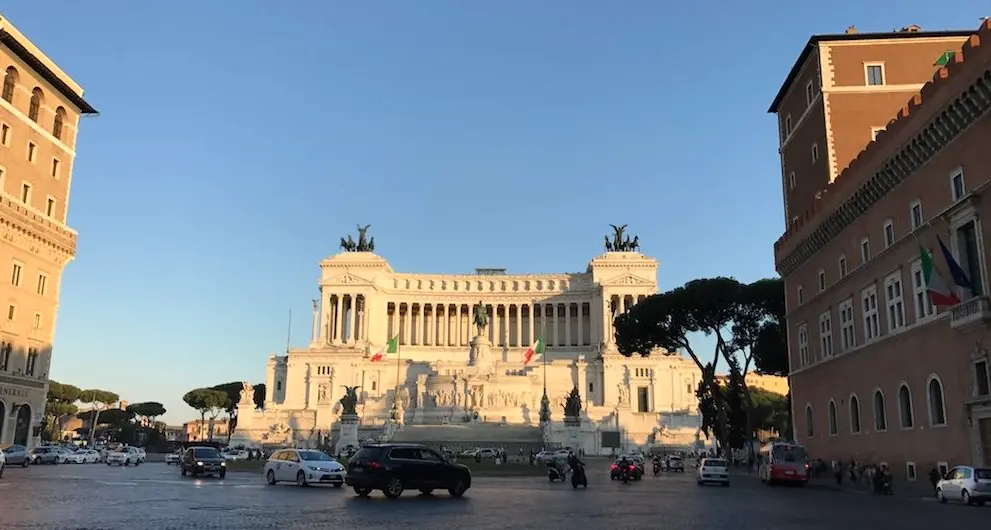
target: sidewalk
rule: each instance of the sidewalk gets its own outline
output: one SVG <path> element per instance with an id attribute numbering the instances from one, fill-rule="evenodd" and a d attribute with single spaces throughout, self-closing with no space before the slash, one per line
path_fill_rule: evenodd
<path id="1" fill-rule="evenodd" d="M 807 487 L 852 493 L 868 494 L 872 494 L 872 485 L 861 483 L 854 484 L 847 480 L 843 480 L 841 484 L 837 485 L 833 477 L 824 478 L 810 479 Z M 919 480 L 914 482 L 898 481 L 893 484 L 894 495 L 901 497 L 928 498 L 935 498 L 931 484 L 926 481 Z"/>

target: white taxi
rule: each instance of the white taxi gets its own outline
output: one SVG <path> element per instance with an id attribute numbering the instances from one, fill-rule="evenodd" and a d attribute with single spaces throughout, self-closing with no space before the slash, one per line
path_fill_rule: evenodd
<path id="1" fill-rule="evenodd" d="M 77 464 L 98 463 L 100 460 L 100 453 L 94 450 L 86 449 L 81 449 L 67 455 L 66 456 L 64 462 Z"/>
<path id="2" fill-rule="evenodd" d="M 269 485 L 273 485 L 279 482 L 295 482 L 297 486 L 304 487 L 313 484 L 333 484 L 337 489 L 343 486 L 346 474 L 346 470 L 342 464 L 321 451 L 304 449 L 286 449 L 277 451 L 266 461 L 263 472 Z"/>
<path id="3" fill-rule="evenodd" d="M 699 464 L 697 474 L 697 484 L 701 486 L 712 483 L 719 484 L 726 487 L 730 486 L 730 481 L 727 462 L 725 459 L 715 458 L 703 458 Z"/>

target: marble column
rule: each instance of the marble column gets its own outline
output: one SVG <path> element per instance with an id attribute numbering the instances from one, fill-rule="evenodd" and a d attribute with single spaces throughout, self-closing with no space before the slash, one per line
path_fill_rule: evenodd
<path id="1" fill-rule="evenodd" d="M 425 334 L 423 344 L 426 345 L 433 345 L 434 341 L 434 306 L 431 304 L 424 304 L 423 310 Z M 429 317 L 428 314 L 428 308 L 429 310 Z"/>
<path id="2" fill-rule="evenodd" d="M 412 335 L 412 304 L 407 302 L 406 305 L 406 311 L 403 317 L 404 323 L 404 328 L 403 330 L 404 338 L 403 345 L 411 345 Z"/>
<path id="3" fill-rule="evenodd" d="M 513 346 L 518 347 L 522 347 L 522 333 L 523 329 L 522 324 L 522 306 L 519 304 L 515 304 L 516 309 L 515 326 L 515 339 L 513 342 Z"/>
<path id="4" fill-rule="evenodd" d="M 548 343 L 548 347 L 556 347 L 560 345 L 558 303 L 550 304 L 550 317 L 552 325 L 552 339 Z"/>
<path id="5" fill-rule="evenodd" d="M 573 303 L 569 302 L 565 304 L 565 336 L 566 334 L 565 346 L 570 347 L 574 345 L 572 337 L 572 328 L 571 323 L 572 317 L 571 312 L 572 304 Z"/>
<path id="6" fill-rule="evenodd" d="M 578 319 L 577 323 L 578 339 L 578 346 L 585 346 L 584 337 L 584 325 L 583 310 L 584 302 L 580 302 L 577 304 L 578 310 Z"/>
<path id="7" fill-rule="evenodd" d="M 351 295 L 349 318 L 350 323 L 347 332 L 348 344 L 355 344 L 357 339 L 356 335 L 357 329 L 357 322 L 358 312 L 357 295 Z"/>
<path id="8" fill-rule="evenodd" d="M 534 310 L 536 306 L 535 302 L 531 302 L 528 306 L 529 315 L 528 316 L 528 321 L 529 331 L 528 340 L 525 342 L 533 343 L 535 339 L 534 331 L 535 329 L 534 314 Z M 542 337 L 545 341 L 547 339 Z"/>
<path id="9" fill-rule="evenodd" d="M 315 299 L 312 302 L 312 322 L 311 339 L 311 343 L 316 343 L 319 339 L 319 331 L 320 327 L 319 314 L 319 300 Z"/>

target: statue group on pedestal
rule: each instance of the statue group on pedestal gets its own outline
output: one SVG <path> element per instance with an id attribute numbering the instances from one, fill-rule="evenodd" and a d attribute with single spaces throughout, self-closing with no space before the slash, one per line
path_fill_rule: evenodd
<path id="1" fill-rule="evenodd" d="M 375 248 L 374 237 L 367 239 L 367 232 L 371 225 L 362 226 L 358 224 L 357 228 L 358 234 L 358 242 L 355 241 L 349 233 L 346 238 L 342 236 L 340 243 L 340 248 L 346 252 L 374 252 Z"/>
<path id="2" fill-rule="evenodd" d="M 638 251 L 640 247 L 639 242 L 639 236 L 635 236 L 631 239 L 628 235 L 624 236 L 627 225 L 615 226 L 617 225 L 609 225 L 614 231 L 613 239 L 611 241 L 608 235 L 605 236 L 605 250 L 608 252 L 634 252 Z"/>
<path id="3" fill-rule="evenodd" d="M 360 386 L 344 386 L 345 394 L 339 401 L 342 407 L 341 414 L 344 415 L 357 415 L 356 408 L 358 400 L 357 392 Z"/>
<path id="4" fill-rule="evenodd" d="M 567 418 L 575 418 L 581 416 L 582 404 L 578 388 L 576 386 L 568 396 L 564 405 L 564 416 Z"/>

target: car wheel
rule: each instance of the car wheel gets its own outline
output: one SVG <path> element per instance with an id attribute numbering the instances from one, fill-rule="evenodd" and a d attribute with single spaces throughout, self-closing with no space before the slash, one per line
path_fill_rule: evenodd
<path id="1" fill-rule="evenodd" d="M 22 463 L 22 468 L 25 468 L 29 466 L 29 462 L 28 459 L 25 459 Z"/>
<path id="2" fill-rule="evenodd" d="M 343 486 L 343 483 L 336 483 L 335 482 L 334 487 L 339 489 L 340 488 Z"/>
<path id="3" fill-rule="evenodd" d="M 451 496 L 457 498 L 462 497 L 467 489 L 463 480 L 458 480 L 453 487 L 449 488 L 448 491 Z"/>
<path id="4" fill-rule="evenodd" d="M 109 462 L 106 463 L 107 466 L 111 466 L 112 464 Z"/>
<path id="5" fill-rule="evenodd" d="M 386 497 L 393 499 L 400 497 L 404 489 L 401 480 L 396 477 L 392 477 L 387 484 L 383 492 Z"/>
<path id="6" fill-rule="evenodd" d="M 730 487 L 730 482 L 725 482 L 724 484 L 723 482 L 723 487 Z"/>
<path id="7" fill-rule="evenodd" d="M 368 497 L 373 489 L 366 487 L 353 486 L 353 490 L 356 495 L 362 497 Z"/>
<path id="8" fill-rule="evenodd" d="M 966 505 L 972 505 L 972 501 L 971 496 L 968 491 L 964 490 L 963 489 L 961 498 L 963 503 Z"/>
<path id="9" fill-rule="evenodd" d="M 298 487 L 304 487 L 308 486 L 308 484 L 306 480 L 305 474 L 303 471 L 299 471 L 296 476 L 296 483 Z"/>
<path id="10" fill-rule="evenodd" d="M 705 484 L 701 481 L 697 481 L 697 485 L 701 487 L 702 486 Z"/>
<path id="11" fill-rule="evenodd" d="M 275 475 L 273 470 L 269 470 L 266 474 L 266 482 L 270 485 L 275 485 L 276 483 Z"/>
<path id="12" fill-rule="evenodd" d="M 134 465 L 137 466 L 139 466 L 141 464 L 141 460 L 137 460 L 139 461 L 136 461 Z"/>
<path id="13" fill-rule="evenodd" d="M 937 488 L 936 492 L 936 496 L 939 502 L 945 504 L 949 500 L 945 497 L 941 488 Z"/>

